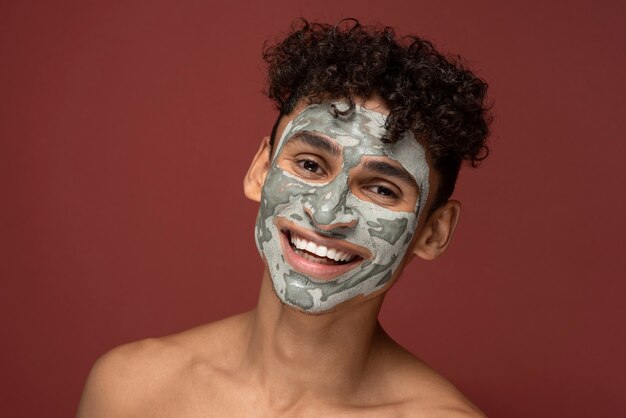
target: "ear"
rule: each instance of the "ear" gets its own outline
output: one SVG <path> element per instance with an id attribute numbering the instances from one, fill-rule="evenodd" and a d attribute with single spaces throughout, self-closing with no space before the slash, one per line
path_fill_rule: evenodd
<path id="1" fill-rule="evenodd" d="M 413 248 L 413 253 L 423 259 L 430 260 L 434 259 L 443 253 L 449 245 L 460 216 L 461 206 L 460 202 L 455 200 L 450 200 L 434 211 L 427 220 L 419 234 Z"/>
<path id="2" fill-rule="evenodd" d="M 262 140 L 260 147 L 255 155 L 249 168 L 244 178 L 244 193 L 246 197 L 260 203 L 262 187 L 269 169 L 271 148 L 269 141 L 270 137 L 266 136 Z"/>

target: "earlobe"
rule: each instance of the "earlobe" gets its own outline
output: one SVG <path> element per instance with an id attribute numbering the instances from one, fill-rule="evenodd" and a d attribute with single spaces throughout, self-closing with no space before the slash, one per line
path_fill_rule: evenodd
<path id="1" fill-rule="evenodd" d="M 423 259 L 430 260 L 435 259 L 445 251 L 450 243 L 460 216 L 461 206 L 460 202 L 455 200 L 449 200 L 443 205 L 435 210 L 430 216 L 422 229 L 413 249 L 413 253 Z"/>
<path id="2" fill-rule="evenodd" d="M 264 137 L 258 150 L 254 157 L 250 166 L 244 178 L 244 193 L 246 197 L 256 202 L 260 202 L 261 196 L 261 191 L 267 174 L 269 170 L 271 147 L 269 141 L 270 137 Z"/>

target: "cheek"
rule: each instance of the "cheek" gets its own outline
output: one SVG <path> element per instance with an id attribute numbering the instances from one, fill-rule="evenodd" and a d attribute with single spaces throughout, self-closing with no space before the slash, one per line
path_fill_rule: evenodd
<path id="1" fill-rule="evenodd" d="M 394 247 L 406 232 L 408 224 L 409 223 L 407 217 L 400 217 L 396 217 L 392 219 L 383 217 L 377 217 L 375 221 L 373 220 L 368 221 L 367 224 L 370 228 L 367 230 L 372 237 L 376 237 Z"/>
<path id="2" fill-rule="evenodd" d="M 266 178 L 262 191 L 263 204 L 267 205 L 269 207 L 274 207 L 277 205 L 288 202 L 290 197 L 304 193 L 305 189 L 305 185 L 296 181 L 288 176 L 280 168 L 273 168 Z"/>
<path id="3" fill-rule="evenodd" d="M 379 263 L 384 264 L 388 263 L 392 259 L 401 259 L 404 255 L 411 241 L 412 235 L 408 227 L 409 221 L 405 218 L 400 218 L 392 220 L 388 220 L 383 218 L 377 218 L 376 222 L 370 221 L 368 225 L 375 226 L 375 228 L 368 228 L 367 232 L 372 246 L 376 254 L 376 258 Z"/>
<path id="4" fill-rule="evenodd" d="M 366 247 L 371 250 L 374 255 L 376 264 L 388 265 L 392 260 L 401 258 L 409 246 L 415 226 L 416 217 L 413 213 L 392 211 L 379 206 L 373 203 L 360 200 L 353 194 L 348 199 L 348 206 L 359 213 L 358 225 L 351 238 L 358 244 Z"/>

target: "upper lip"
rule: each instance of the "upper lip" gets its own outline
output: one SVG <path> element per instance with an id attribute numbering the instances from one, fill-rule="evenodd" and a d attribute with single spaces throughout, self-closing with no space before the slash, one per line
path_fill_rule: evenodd
<path id="1" fill-rule="evenodd" d="M 297 235 L 307 240 L 312 241 L 318 245 L 322 245 L 328 248 L 333 248 L 347 253 L 356 255 L 363 259 L 368 259 L 372 258 L 371 252 L 365 248 L 345 240 L 334 239 L 323 236 L 311 230 L 297 226 L 296 224 L 283 218 L 277 218 L 275 224 L 281 232 L 293 232 Z"/>

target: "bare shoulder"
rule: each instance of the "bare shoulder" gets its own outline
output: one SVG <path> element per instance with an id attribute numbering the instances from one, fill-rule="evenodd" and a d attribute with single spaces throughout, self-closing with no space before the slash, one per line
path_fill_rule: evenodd
<path id="1" fill-rule="evenodd" d="M 407 416 L 459 418 L 482 418 L 487 417 L 449 381 L 424 362 L 394 342 L 386 345 L 381 358 L 381 371 L 384 366 L 383 380 L 386 386 L 392 390 L 394 408 L 397 416 Z"/>
<path id="2" fill-rule="evenodd" d="M 466 418 L 481 418 L 486 416 L 478 408 L 449 381 L 429 366 L 420 360 L 416 358 L 415 365 L 406 369 L 413 374 L 407 377 L 407 387 L 412 388 L 413 392 L 408 398 L 408 400 L 404 405 L 407 411 L 415 412 L 418 411 L 424 414 L 419 416 Z"/>
<path id="3" fill-rule="evenodd" d="M 84 388 L 79 408 L 78 417 L 90 417 L 123 416 L 130 414 L 137 406 L 137 399 L 145 399 L 145 395 L 154 391 L 156 385 L 160 385 L 165 376 L 171 374 L 181 360 L 171 361 L 178 356 L 174 355 L 179 349 L 171 344 L 159 339 L 148 339 L 127 344 L 111 350 L 99 358 L 92 368 Z M 159 368 L 158 363 L 164 365 Z"/>
<path id="4" fill-rule="evenodd" d="M 89 417 L 131 416 L 147 410 L 164 401 L 165 397 L 174 400 L 176 396 L 176 390 L 183 390 L 186 381 L 193 372 L 211 367 L 211 359 L 225 359 L 230 347 L 234 346 L 228 341 L 236 338 L 244 322 L 244 314 L 161 338 L 152 338 L 130 343 L 114 348 L 99 358 L 94 365 L 87 379 L 79 407 L 78 417 Z"/>

